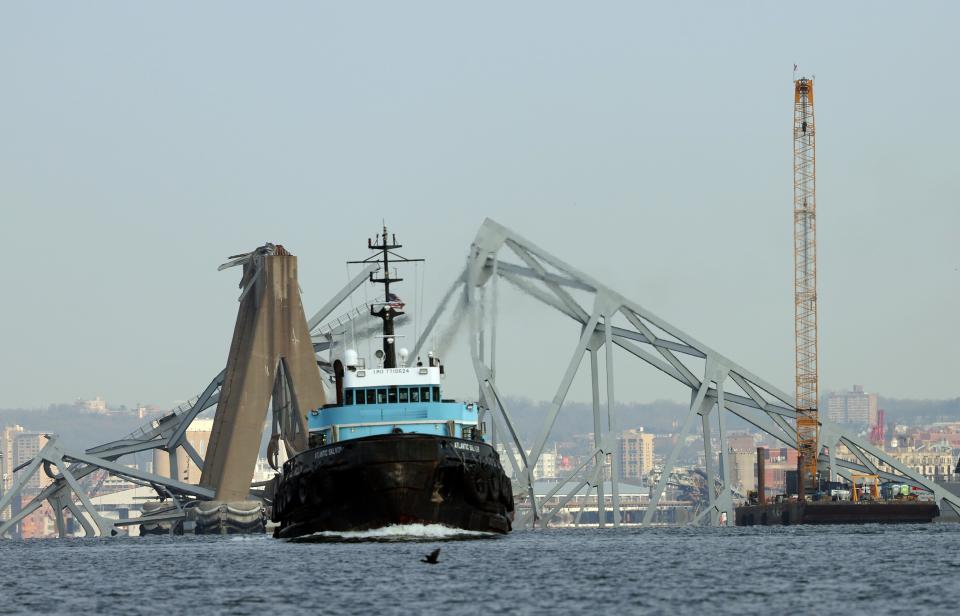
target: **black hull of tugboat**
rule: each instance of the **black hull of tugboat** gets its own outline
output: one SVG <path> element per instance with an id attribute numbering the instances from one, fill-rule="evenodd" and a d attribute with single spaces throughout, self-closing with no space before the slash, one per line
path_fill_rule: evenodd
<path id="1" fill-rule="evenodd" d="M 509 533 L 514 509 L 511 483 L 502 470 L 497 453 L 490 445 L 476 441 L 420 434 L 392 434 L 343 441 L 309 450 L 287 461 L 275 492 L 272 519 L 279 524 L 274 533 L 278 538 L 292 538 L 323 531 L 361 531 L 402 524 L 438 524 L 465 530 L 498 533 Z"/>

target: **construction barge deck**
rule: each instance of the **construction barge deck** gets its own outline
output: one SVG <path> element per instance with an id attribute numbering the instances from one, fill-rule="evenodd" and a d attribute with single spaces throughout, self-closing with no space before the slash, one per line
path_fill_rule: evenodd
<path id="1" fill-rule="evenodd" d="M 866 524 L 870 523 L 899 524 L 929 523 L 940 514 L 939 507 L 934 503 L 910 501 L 902 502 L 892 502 L 888 501 L 855 503 L 848 501 L 802 502 L 794 499 L 762 504 L 749 504 L 735 508 L 735 525 L 740 526 L 808 524 Z"/>

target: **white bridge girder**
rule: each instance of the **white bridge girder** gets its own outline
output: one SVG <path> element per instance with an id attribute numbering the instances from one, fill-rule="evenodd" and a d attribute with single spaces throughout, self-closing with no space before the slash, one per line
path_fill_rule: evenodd
<path id="1" fill-rule="evenodd" d="M 689 389 L 691 402 L 683 418 L 676 445 L 668 455 L 642 522 L 651 525 L 685 437 L 699 431 L 703 438 L 708 477 L 708 505 L 695 519 L 719 523 L 723 512 L 729 524 L 734 520 L 734 493 L 730 475 L 726 423 L 731 414 L 796 449 L 795 404 L 793 397 L 636 303 L 576 269 L 511 230 L 487 218 L 479 230 L 468 254 L 466 267 L 443 298 L 416 345 L 415 356 L 454 297 L 465 306 L 468 318 L 460 325 L 468 330 L 471 356 L 479 387 L 480 405 L 491 421 L 491 434 L 501 435 L 515 455 L 506 456 L 518 480 L 514 487 L 530 505 L 528 511 L 518 514 L 517 525 L 531 527 L 548 523 L 585 485 L 597 491 L 600 525 L 604 526 L 603 459 L 611 453 L 613 525 L 619 525 L 617 428 L 613 410 L 615 395 L 614 347 L 627 352 L 636 361 L 616 366 L 616 375 L 628 375 L 639 366 L 653 367 Z M 522 443 L 496 380 L 496 340 L 500 278 L 580 325 L 580 334 L 550 405 L 544 414 L 540 435 L 529 443 Z M 584 355 L 590 357 L 594 430 L 594 455 L 562 479 L 543 500 L 544 504 L 560 494 L 559 504 L 542 512 L 533 491 L 533 471 L 543 451 Z M 868 471 L 927 490 L 942 508 L 948 504 L 960 513 L 960 498 L 868 444 L 840 425 L 821 420 L 820 467 L 833 477 Z M 852 452 L 855 462 L 835 457 L 840 443 Z M 598 364 L 602 361 L 606 378 L 602 385 L 598 378 Z M 621 315 L 630 326 L 614 326 L 616 316 Z M 714 428 L 721 450 L 713 452 Z M 572 292 L 589 297 L 588 301 L 577 301 Z"/>

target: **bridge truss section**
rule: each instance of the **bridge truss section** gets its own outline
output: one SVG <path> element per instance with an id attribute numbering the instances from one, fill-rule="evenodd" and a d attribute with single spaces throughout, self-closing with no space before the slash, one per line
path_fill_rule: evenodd
<path id="1" fill-rule="evenodd" d="M 733 523 L 736 492 L 731 480 L 727 420 L 735 416 L 796 450 L 795 401 L 790 395 L 644 308 L 509 229 L 489 219 L 482 224 L 471 247 L 465 269 L 453 283 L 428 322 L 413 352 L 416 356 L 444 312 L 454 303 L 462 301 L 468 316 L 460 325 L 468 330 L 471 357 L 479 388 L 480 403 L 493 434 L 501 435 L 508 450 L 507 461 L 516 478 L 514 493 L 525 507 L 518 507 L 517 527 L 547 526 L 583 489 L 596 490 L 600 526 L 605 524 L 604 461 L 611 461 L 610 502 L 614 527 L 621 523 L 618 458 L 618 431 L 614 410 L 617 378 L 629 378 L 640 369 L 657 370 L 689 390 L 689 405 L 679 424 L 674 446 L 667 456 L 641 522 L 646 526 L 657 522 L 655 515 L 686 437 L 701 435 L 708 479 L 708 504 L 695 515 L 693 523 Z M 544 412 L 538 437 L 523 443 L 496 379 L 496 359 L 499 286 L 501 279 L 535 299 L 545 308 L 556 311 L 579 326 L 580 332 L 550 404 Z M 562 478 L 541 500 L 535 497 L 533 470 L 540 459 L 568 393 L 585 357 L 589 358 L 594 434 L 592 455 Z M 869 473 L 928 491 L 943 509 L 948 504 L 960 513 L 960 498 L 866 442 L 842 426 L 821 419 L 817 461 L 821 472 L 850 479 L 850 473 Z M 528 320 L 537 315 L 515 315 Z"/>
<path id="2" fill-rule="evenodd" d="M 51 482 L 21 508 L 19 512 L 0 524 L 0 538 L 6 538 L 19 522 L 43 506 L 44 502 L 49 503 L 53 511 L 59 536 L 67 535 L 64 512 L 69 511 L 82 527 L 87 537 L 117 535 L 117 527 L 134 524 L 172 522 L 185 518 L 185 508 L 191 501 L 212 499 L 212 490 L 132 468 L 119 461 L 125 456 L 160 449 L 169 455 L 171 477 L 180 477 L 177 454 L 181 447 L 202 470 L 203 459 L 186 438 L 186 431 L 197 415 L 216 404 L 224 375 L 221 371 L 201 394 L 160 419 L 156 420 L 121 439 L 80 451 L 64 448 L 56 436 L 49 436 L 46 444 L 31 461 L 13 470 L 20 471 L 12 487 L 0 500 L 0 512 L 17 499 L 22 499 L 24 488 L 33 476 L 44 472 Z M 94 490 L 81 484 L 81 480 L 98 471 L 123 478 L 135 484 L 153 488 L 161 500 L 169 505 L 140 518 L 124 520 L 116 520 L 100 515 L 91 501 Z"/>
<path id="3" fill-rule="evenodd" d="M 199 469 L 203 469 L 204 459 L 188 441 L 186 434 L 193 421 L 203 412 L 216 407 L 225 376 L 225 369 L 215 376 L 201 393 L 173 410 L 167 415 L 144 426 L 123 438 L 78 451 L 64 447 L 56 436 L 51 436 L 36 458 L 14 469 L 17 478 L 10 490 L 0 496 L 0 512 L 16 500 L 22 500 L 24 489 L 31 477 L 43 472 L 51 482 L 28 501 L 19 512 L 6 521 L 0 521 L 0 539 L 9 537 L 17 524 L 48 502 L 53 511 L 59 536 L 67 536 L 65 510 L 78 521 L 87 537 L 117 535 L 119 526 L 168 522 L 173 533 L 176 522 L 186 519 L 186 508 L 197 501 L 210 500 L 215 496 L 213 490 L 129 467 L 121 460 L 126 456 L 158 449 L 169 456 L 170 476 L 179 478 L 178 451 L 182 448 Z M 162 502 L 168 504 L 138 518 L 119 520 L 100 515 L 92 501 L 97 489 L 81 480 L 99 471 L 128 480 L 136 485 L 151 487 Z M 359 288 L 376 269 L 375 265 L 363 269 L 309 319 L 308 324 L 314 349 L 318 354 L 331 350 L 347 335 L 352 319 L 363 316 L 367 306 L 354 310 L 340 318 L 330 320 L 331 315 L 353 291 Z M 282 402 L 273 406 L 273 431 L 279 434 L 286 419 L 286 411 Z M 252 483 L 250 494 L 256 498 L 266 498 L 262 484 Z M 329 363 L 319 362 L 321 369 L 329 370 Z"/>

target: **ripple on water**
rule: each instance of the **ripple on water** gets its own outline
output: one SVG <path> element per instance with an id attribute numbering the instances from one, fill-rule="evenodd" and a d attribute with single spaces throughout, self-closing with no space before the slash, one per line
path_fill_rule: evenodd
<path id="1" fill-rule="evenodd" d="M 935 524 L 919 526 L 605 529 L 552 529 L 516 532 L 482 541 L 460 541 L 462 533 L 441 527 L 396 528 L 370 533 L 349 533 L 305 543 L 276 540 L 265 536 L 161 537 L 0 542 L 0 613 L 150 613 L 295 614 L 303 611 L 388 614 L 437 613 L 443 614 L 576 612 L 679 613 L 809 612 L 948 613 L 960 602 L 960 588 L 952 574 L 960 567 L 960 524 Z M 439 564 L 431 567 L 419 560 L 434 547 L 442 547 Z M 804 563 L 804 573 L 797 574 L 797 563 Z"/>

